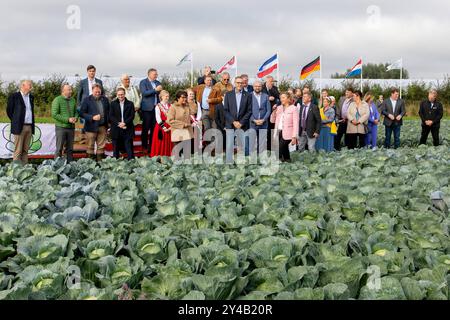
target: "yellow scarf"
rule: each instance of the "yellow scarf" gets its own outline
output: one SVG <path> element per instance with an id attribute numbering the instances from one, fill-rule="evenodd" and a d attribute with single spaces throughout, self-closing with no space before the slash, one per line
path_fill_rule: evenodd
<path id="1" fill-rule="evenodd" d="M 324 124 L 330 128 L 330 133 L 334 135 L 338 134 L 337 133 L 337 127 L 335 121 L 333 121 L 330 123 Z M 328 120 L 328 119 L 325 115 L 324 108 L 322 107 L 321 106 L 320 111 L 321 119 L 324 120 Z"/>

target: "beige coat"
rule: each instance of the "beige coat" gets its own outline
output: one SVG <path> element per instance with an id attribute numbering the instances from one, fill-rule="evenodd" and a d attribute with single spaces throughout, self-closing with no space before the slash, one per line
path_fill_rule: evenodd
<path id="1" fill-rule="evenodd" d="M 356 103 L 352 102 L 349 107 L 347 117 L 348 121 L 347 130 L 347 134 L 365 134 L 365 125 L 367 125 L 368 121 L 370 115 L 369 106 L 366 102 L 362 101 L 360 107 L 358 108 Z M 355 126 L 352 122 L 352 121 L 357 119 L 356 118 L 357 111 L 359 109 L 360 118 L 357 120 L 359 124 Z"/>
<path id="2" fill-rule="evenodd" d="M 188 104 L 185 106 L 180 105 L 176 103 L 171 106 L 168 112 L 167 117 L 167 121 L 171 127 L 172 134 L 176 129 L 185 129 L 189 131 L 190 138 L 193 138 L 193 129 L 191 123 L 190 112 L 190 108 Z"/>

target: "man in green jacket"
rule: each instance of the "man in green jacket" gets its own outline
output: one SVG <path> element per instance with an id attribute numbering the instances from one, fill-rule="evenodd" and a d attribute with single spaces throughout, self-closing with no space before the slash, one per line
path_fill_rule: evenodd
<path id="1" fill-rule="evenodd" d="M 67 163 L 73 161 L 73 148 L 75 132 L 75 125 L 78 120 L 78 114 L 76 108 L 76 101 L 74 97 L 72 97 L 73 90 L 70 84 L 63 84 L 61 88 L 61 95 L 55 98 L 52 103 L 52 111 L 51 109 L 52 116 L 56 123 L 56 146 L 55 159 L 62 156 L 64 145 L 65 147 L 66 151 Z"/>

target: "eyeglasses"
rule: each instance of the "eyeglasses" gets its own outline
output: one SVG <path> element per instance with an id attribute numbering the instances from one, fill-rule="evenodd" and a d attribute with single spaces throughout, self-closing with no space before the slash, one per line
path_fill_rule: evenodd
<path id="1" fill-rule="evenodd" d="M 223 81 L 227 81 L 227 82 L 231 79 L 223 79 Z"/>
<path id="2" fill-rule="evenodd" d="M 243 82 L 236 82 L 236 84 L 243 84 Z"/>

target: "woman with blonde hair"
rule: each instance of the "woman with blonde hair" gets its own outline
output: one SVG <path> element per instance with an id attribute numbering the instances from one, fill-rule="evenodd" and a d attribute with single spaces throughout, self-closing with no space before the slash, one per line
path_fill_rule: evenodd
<path id="1" fill-rule="evenodd" d="M 334 150 L 334 135 L 336 135 L 337 131 L 335 120 L 335 111 L 331 105 L 332 101 L 331 97 L 323 97 L 323 107 L 320 108 L 320 112 L 322 123 L 322 125 L 319 137 L 316 143 L 316 150 L 323 150 L 327 152 L 330 152 Z"/>
<path id="2" fill-rule="evenodd" d="M 280 95 L 281 105 L 277 106 L 275 110 L 272 113 L 270 121 L 275 124 L 275 133 L 279 140 L 279 154 L 281 162 L 291 162 L 289 145 L 295 146 L 298 142 L 299 124 L 299 113 L 297 107 L 293 105 L 292 96 L 289 92 L 285 92 Z"/>
<path id="3" fill-rule="evenodd" d="M 160 156 L 171 156 L 173 145 L 171 139 L 171 135 L 170 126 L 167 121 L 167 116 L 172 105 L 169 103 L 170 95 L 168 91 L 162 90 L 159 95 L 160 101 L 155 107 L 155 111 L 156 123 L 153 136 L 151 151 L 150 155 L 151 157 Z"/>

